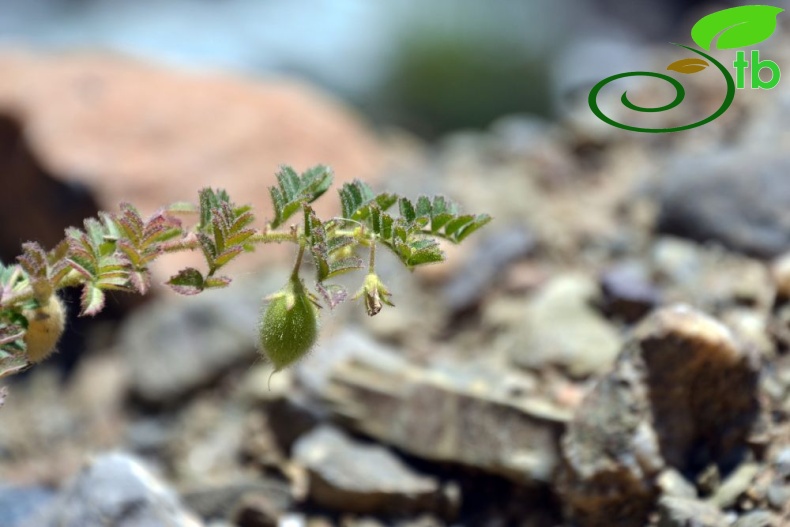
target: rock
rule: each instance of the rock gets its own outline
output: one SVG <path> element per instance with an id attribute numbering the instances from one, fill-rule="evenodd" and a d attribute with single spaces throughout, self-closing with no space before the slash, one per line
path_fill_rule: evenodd
<path id="1" fill-rule="evenodd" d="M 328 411 L 305 394 L 299 391 L 294 391 L 284 396 L 272 401 L 265 406 L 270 427 L 278 446 L 285 452 L 289 452 L 297 439 L 312 429 L 320 422 L 327 417 Z"/>
<path id="2" fill-rule="evenodd" d="M 774 515 L 767 511 L 761 510 L 755 510 L 742 515 L 731 527 L 775 527 L 779 525 L 776 521 L 777 519 Z"/>
<path id="3" fill-rule="evenodd" d="M 757 421 L 759 407 L 756 391 L 759 367 L 759 358 L 739 344 L 727 328 L 712 318 L 684 306 L 673 306 L 661 310 L 637 331 L 638 353 L 644 361 L 650 393 L 653 423 L 660 441 L 662 454 L 669 464 L 682 470 L 698 470 L 711 462 L 717 463 L 725 473 L 730 471 L 744 453 L 744 447 L 751 428 Z"/>
<path id="4" fill-rule="evenodd" d="M 491 288 L 494 283 L 500 276 L 503 269 L 516 259 L 527 255 L 535 245 L 535 238 L 518 226 L 496 232 L 490 232 L 480 239 L 472 254 L 449 282 L 443 287 L 442 294 L 446 303 L 454 313 L 463 313 L 474 307 Z"/>
<path id="5" fill-rule="evenodd" d="M 282 516 L 279 521 L 278 527 L 308 527 L 307 519 L 305 515 L 300 513 L 290 513 Z M 245 527 L 240 525 L 239 527 Z"/>
<path id="6" fill-rule="evenodd" d="M 245 363 L 252 364 L 256 359 L 256 328 L 264 296 L 277 290 L 285 281 L 284 275 L 278 273 L 265 276 L 263 280 L 237 280 L 225 289 L 208 292 L 196 297 L 184 298 L 171 296 L 151 303 L 147 308 L 136 313 L 125 322 L 121 335 L 121 345 L 130 370 L 130 382 L 133 393 L 144 403 L 159 406 L 171 404 L 187 394 L 214 381 L 234 365 Z"/>
<path id="7" fill-rule="evenodd" d="M 775 287 L 768 270 L 763 262 L 715 247 L 705 247 L 678 238 L 664 237 L 654 243 L 650 257 L 652 273 L 662 285 L 663 301 L 669 303 L 686 303 L 700 309 L 714 313 L 734 306 L 751 308 L 767 315 L 773 306 L 776 294 Z M 738 279 L 732 280 L 735 275 Z"/>
<path id="8" fill-rule="evenodd" d="M 620 319 L 628 323 L 635 323 L 660 303 L 660 292 L 651 282 L 648 269 L 639 262 L 624 262 L 616 265 L 604 271 L 600 279 L 601 290 L 603 294 L 602 305 L 607 315 Z"/>
<path id="9" fill-rule="evenodd" d="M 167 449 L 172 438 L 172 420 L 168 417 L 162 418 L 145 418 L 137 420 L 131 423 L 127 429 L 126 434 L 125 441 L 129 449 L 138 455 L 160 457 L 167 455 Z"/>
<path id="10" fill-rule="evenodd" d="M 693 484 L 684 478 L 682 474 L 673 468 L 669 468 L 662 471 L 657 478 L 657 483 L 663 496 L 676 497 L 691 499 L 697 499 L 697 491 Z"/>
<path id="11" fill-rule="evenodd" d="M 727 527 L 728 523 L 725 517 L 715 506 L 701 501 L 689 499 L 672 497 L 664 497 L 659 500 L 659 506 L 660 516 L 658 527 Z"/>
<path id="12" fill-rule="evenodd" d="M 206 520 L 224 519 L 239 525 L 265 525 L 262 513 L 266 511 L 266 517 L 275 519 L 283 514 L 294 503 L 287 483 L 270 478 L 257 480 L 239 481 L 232 483 L 188 490 L 183 492 L 183 501 L 196 513 Z M 245 523 L 239 520 L 245 517 Z"/>
<path id="13" fill-rule="evenodd" d="M 657 477 L 662 468 L 671 467 L 683 473 L 695 474 L 710 463 L 723 467 L 724 473 L 734 468 L 745 454 L 748 434 L 758 418 L 757 383 L 759 367 L 755 356 L 741 347 L 728 329 L 714 319 L 684 306 L 671 306 L 655 312 L 639 325 L 619 356 L 612 372 L 606 375 L 580 405 L 562 441 L 563 463 L 556 487 L 565 500 L 566 515 L 585 527 L 616 525 L 642 525 L 659 492 Z"/>
<path id="14" fill-rule="evenodd" d="M 775 509 L 781 511 L 790 501 L 790 484 L 779 481 L 775 481 L 770 484 L 767 490 L 767 499 L 770 506 Z"/>
<path id="15" fill-rule="evenodd" d="M 440 487 L 435 479 L 421 475 L 409 468 L 387 449 L 377 445 L 367 445 L 351 439 L 337 429 L 324 425 L 314 430 L 296 442 L 293 453 L 295 461 L 307 467 L 310 477 L 309 498 L 319 505 L 340 511 L 363 513 L 405 513 L 435 509 L 440 499 Z"/>
<path id="16" fill-rule="evenodd" d="M 722 322 L 732 330 L 737 339 L 745 345 L 753 348 L 764 358 L 774 357 L 776 353 L 776 346 L 767 330 L 770 324 L 768 314 L 759 310 L 751 308 L 734 307 L 723 311 L 719 315 Z"/>
<path id="17" fill-rule="evenodd" d="M 776 455 L 775 459 L 773 460 L 773 464 L 777 473 L 781 478 L 790 479 L 790 446 L 786 446 L 779 451 Z"/>
<path id="18" fill-rule="evenodd" d="M 47 248 L 54 247 L 64 236 L 64 229 L 73 225 L 81 225 L 84 218 L 95 215 L 98 210 L 98 206 L 87 187 L 76 182 L 66 182 L 53 179 L 26 141 L 21 117 L 6 114 L 0 110 L 0 181 L 4 187 L 0 197 L 0 223 L 6 227 L 0 232 L 0 260 L 9 262 L 21 253 L 20 241 L 35 240 Z"/>
<path id="19" fill-rule="evenodd" d="M 722 509 L 728 509 L 735 505 L 739 497 L 749 489 L 755 477 L 760 472 L 760 465 L 756 463 L 745 463 L 740 466 L 724 480 L 710 499 L 711 503 Z"/>
<path id="20" fill-rule="evenodd" d="M 92 460 L 60 494 L 55 504 L 29 526 L 74 527 L 97 527 L 108 525 L 119 527 L 199 527 L 203 524 L 193 513 L 184 508 L 176 494 L 152 474 L 134 457 L 121 453 L 103 454 Z"/>
<path id="21" fill-rule="evenodd" d="M 39 487 L 17 487 L 0 485 L 0 525 L 7 527 L 15 527 L 23 525 L 26 519 L 34 516 L 36 512 L 48 507 L 56 496 L 55 492 L 47 488 Z"/>
<path id="22" fill-rule="evenodd" d="M 524 374 L 477 364 L 437 364 L 429 368 L 422 368 L 379 346 L 375 353 L 358 353 L 335 363 L 320 394 L 336 418 L 352 429 L 398 448 L 414 456 L 436 461 L 471 467 L 486 473 L 500 475 L 520 484 L 546 483 L 550 480 L 557 463 L 557 442 L 570 412 L 534 394 L 523 394 L 517 389 Z M 426 421 L 426 411 L 432 415 L 430 421 Z"/>
<path id="23" fill-rule="evenodd" d="M 320 353 L 311 353 L 296 365 L 294 369 L 295 380 L 311 394 L 318 396 L 325 394 L 329 390 L 334 371 L 342 364 L 358 361 L 373 364 L 380 368 L 389 368 L 396 372 L 409 364 L 394 348 L 386 346 L 357 330 L 347 328 L 332 338 L 325 340 L 321 345 Z"/>
<path id="24" fill-rule="evenodd" d="M 88 188 L 102 209 L 116 210 L 120 201 L 131 201 L 146 215 L 173 201 L 196 201 L 198 189 L 209 186 L 226 188 L 233 200 L 252 204 L 262 217 L 271 213 L 266 187 L 276 182 L 274 175 L 281 163 L 303 170 L 318 163 L 331 165 L 340 182 L 376 175 L 383 163 L 382 147 L 358 117 L 323 93 L 293 80 L 253 81 L 216 74 L 193 74 L 173 71 L 116 55 L 77 53 L 58 55 L 4 52 L 0 57 L 0 69 L 6 73 L 0 80 L 0 115 L 20 117 L 26 144 L 40 167 L 55 179 Z M 11 211 L 19 211 L 18 203 L 39 204 L 42 208 L 28 208 L 31 219 L 43 214 L 47 204 L 28 192 L 12 193 Z M 199 261 L 178 256 L 157 267 L 159 278 L 167 279 L 187 262 Z M 22 183 L 29 176 L 0 159 L 4 177 Z M 271 251 L 258 251 L 237 265 L 249 271 Z M 324 213 L 340 209 L 338 201 L 330 199 L 317 204 Z M 3 225 L 25 224 L 18 220 Z"/>
<path id="25" fill-rule="evenodd" d="M 740 150 L 736 152 L 721 151 L 707 157 L 679 160 L 664 182 L 660 198 L 661 210 L 658 222 L 658 230 L 664 233 L 677 235 L 701 242 L 715 241 L 733 250 L 763 258 L 772 258 L 790 250 L 790 213 L 786 205 L 790 200 L 790 182 L 785 176 L 790 166 L 787 160 L 773 152 L 751 151 L 747 153 Z"/>
<path id="26" fill-rule="evenodd" d="M 786 253 L 775 260 L 771 266 L 771 274 L 776 286 L 777 294 L 780 299 L 785 301 L 790 300 L 790 253 Z"/>
<path id="27" fill-rule="evenodd" d="M 281 515 L 282 511 L 272 504 L 265 496 L 255 495 L 253 496 L 245 496 L 238 505 L 232 516 L 233 524 L 242 527 L 278 527 L 278 519 Z"/>
<path id="28" fill-rule="evenodd" d="M 621 344 L 617 331 L 590 305 L 598 290 L 594 281 L 582 275 L 565 275 L 552 279 L 530 299 L 526 313 L 526 319 L 518 330 L 519 337 L 510 354 L 514 364 L 530 368 L 539 368 L 549 365 L 559 365 L 575 376 L 586 376 L 605 372 L 610 368 Z"/>

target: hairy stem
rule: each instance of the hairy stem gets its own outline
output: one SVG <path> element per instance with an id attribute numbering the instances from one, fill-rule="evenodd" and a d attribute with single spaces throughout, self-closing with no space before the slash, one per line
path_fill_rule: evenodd
<path id="1" fill-rule="evenodd" d="M 291 279 L 296 280 L 299 276 L 299 271 L 302 263 L 305 250 L 305 243 L 304 239 L 299 239 L 299 249 L 294 267 L 291 275 Z"/>
<path id="2" fill-rule="evenodd" d="M 375 240 L 370 245 L 369 262 L 369 266 L 368 273 L 373 274 L 375 271 L 376 245 Z"/>

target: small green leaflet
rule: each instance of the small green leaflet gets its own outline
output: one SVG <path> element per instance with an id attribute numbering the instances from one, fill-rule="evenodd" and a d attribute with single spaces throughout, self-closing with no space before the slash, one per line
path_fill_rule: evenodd
<path id="1" fill-rule="evenodd" d="M 445 257 L 435 238 L 443 238 L 458 244 L 492 219 L 487 215 L 461 215 L 457 204 L 442 196 L 437 196 L 432 199 L 422 195 L 415 204 L 406 198 L 397 198 L 390 194 L 375 196 L 364 183 L 356 182 L 344 186 L 341 191 L 344 213 L 352 211 L 352 217 L 366 223 L 382 243 L 393 251 L 408 268 L 443 261 Z M 397 201 L 400 215 L 395 217 L 385 211 Z"/>
<path id="2" fill-rule="evenodd" d="M 236 206 L 230 199 L 225 190 L 205 188 L 200 191 L 199 196 L 201 221 L 196 236 L 209 268 L 209 275 L 204 278 L 196 269 L 186 269 L 169 280 L 167 284 L 178 293 L 187 295 L 196 294 L 207 288 L 219 288 L 227 286 L 231 280 L 226 277 L 215 277 L 214 273 L 249 248 L 247 241 L 255 233 L 254 229 L 247 227 L 255 220 L 250 206 Z"/>
<path id="3" fill-rule="evenodd" d="M 68 256 L 65 260 L 71 268 L 85 278 L 81 300 L 81 315 L 95 315 L 104 307 L 104 290 L 113 290 L 130 291 L 129 274 L 122 254 L 116 252 L 116 247 L 119 236 L 118 226 L 108 214 L 100 214 L 101 221 L 92 218 L 84 221 L 85 231 L 74 228 L 66 229 L 66 237 L 69 249 Z"/>
<path id="4" fill-rule="evenodd" d="M 381 210 L 386 210 L 396 203 L 398 199 L 396 195 L 388 193 L 375 194 L 369 185 L 359 180 L 354 180 L 353 182 L 344 184 L 339 191 L 343 217 L 357 221 L 367 219 L 370 214 L 370 208 L 373 204 Z"/>
<path id="5" fill-rule="evenodd" d="M 317 270 L 317 281 L 320 283 L 327 279 L 362 267 L 362 260 L 355 256 L 337 257 L 341 250 L 354 244 L 355 240 L 349 236 L 336 233 L 337 225 L 334 221 L 324 222 L 320 221 L 311 207 L 305 204 L 304 208 L 305 220 L 305 232 L 309 246 Z"/>
<path id="6" fill-rule="evenodd" d="M 298 175 L 291 167 L 283 166 L 277 175 L 278 186 L 269 188 L 274 208 L 275 217 L 271 224 L 271 228 L 276 228 L 284 223 L 289 218 L 300 209 L 302 203 L 311 203 L 325 193 L 331 185 L 333 180 L 333 174 L 330 168 L 323 165 L 318 165 Z"/>
<path id="7" fill-rule="evenodd" d="M 113 218 L 119 229 L 126 236 L 118 241 L 118 250 L 125 255 L 132 269 L 129 276 L 131 286 L 141 294 L 145 294 L 150 287 L 150 273 L 147 266 L 162 252 L 161 245 L 183 233 L 180 221 L 168 215 L 163 211 L 157 213 L 144 222 L 136 208 L 128 203 L 121 203 L 121 213 Z"/>

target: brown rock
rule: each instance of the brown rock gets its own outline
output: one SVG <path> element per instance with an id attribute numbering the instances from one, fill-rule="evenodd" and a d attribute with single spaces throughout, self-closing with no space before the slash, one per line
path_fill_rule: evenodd
<path id="1" fill-rule="evenodd" d="M 0 240 L 0 259 L 9 262 L 21 253 L 20 241 L 35 240 L 47 247 L 52 247 L 63 238 L 65 226 L 80 224 L 83 219 L 96 214 L 98 207 L 86 188 L 79 185 L 69 184 L 52 179 L 24 139 L 22 125 L 18 118 L 0 115 L 0 181 L 2 188 L 0 195 Z"/>
<path id="2" fill-rule="evenodd" d="M 695 473 L 710 463 L 729 471 L 746 451 L 747 437 L 758 416 L 757 388 L 758 366 L 755 356 L 740 345 L 729 330 L 716 320 L 685 306 L 679 305 L 657 311 L 638 326 L 632 339 L 620 354 L 613 371 L 606 375 L 581 404 L 562 441 L 563 466 L 558 481 L 558 489 L 567 502 L 567 514 L 581 526 L 642 526 L 659 492 L 658 472 L 668 466 L 684 473 Z"/>
<path id="3" fill-rule="evenodd" d="M 0 55 L 0 116 L 14 116 L 23 123 L 24 140 L 42 169 L 56 180 L 87 185 L 103 209 L 116 210 L 119 201 L 131 201 L 145 214 L 173 201 L 196 201 L 197 190 L 205 186 L 224 187 L 235 201 L 252 204 L 260 213 L 258 225 L 271 213 L 267 187 L 275 182 L 274 175 L 281 163 L 303 170 L 318 163 L 332 166 L 339 182 L 376 175 L 383 162 L 379 144 L 357 117 L 322 93 L 297 82 L 281 80 L 254 81 L 213 74 L 192 74 L 174 72 L 119 56 L 91 54 L 49 56 L 7 52 Z M 0 198 L 0 210 L 40 203 L 33 191 L 22 188 Z M 1 158 L 2 178 L 12 181 L 24 176 Z M 328 199 L 323 212 L 337 209 L 336 200 Z"/>

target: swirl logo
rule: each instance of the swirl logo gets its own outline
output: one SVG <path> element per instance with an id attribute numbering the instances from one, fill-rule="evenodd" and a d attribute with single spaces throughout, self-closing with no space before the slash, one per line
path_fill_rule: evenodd
<path id="1" fill-rule="evenodd" d="M 685 90 L 678 80 L 664 73 L 641 71 L 621 73 L 603 79 L 592 88 L 588 97 L 589 106 L 597 117 L 608 124 L 628 131 L 651 133 L 677 132 L 698 127 L 711 122 L 726 112 L 734 99 L 736 90 L 745 88 L 746 70 L 751 67 L 751 89 L 771 89 L 778 84 L 781 73 L 775 62 L 768 60 L 760 60 L 758 50 L 752 50 L 750 63 L 744 51 L 738 51 L 733 67 L 736 71 L 736 80 L 723 64 L 702 50 L 679 44 L 674 44 L 698 56 L 674 61 L 666 70 L 684 74 L 692 74 L 705 70 L 712 62 L 720 72 L 726 83 L 726 94 L 723 102 L 714 113 L 704 119 L 685 125 L 666 128 L 649 128 L 634 126 L 618 122 L 603 113 L 597 103 L 599 93 L 608 84 L 619 79 L 629 77 L 654 77 L 669 83 L 676 90 L 675 98 L 670 103 L 657 107 L 641 107 L 630 101 L 626 91 L 621 95 L 621 102 L 626 108 L 639 112 L 657 113 L 673 109 L 682 103 L 685 97 Z M 716 49 L 734 49 L 755 45 L 769 38 L 776 29 L 778 15 L 784 9 L 765 5 L 749 5 L 722 10 L 703 17 L 691 29 L 692 40 L 702 49 L 709 51 L 714 44 Z M 770 70 L 771 78 L 765 82 L 759 74 L 764 68 Z"/>

